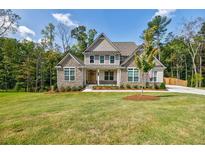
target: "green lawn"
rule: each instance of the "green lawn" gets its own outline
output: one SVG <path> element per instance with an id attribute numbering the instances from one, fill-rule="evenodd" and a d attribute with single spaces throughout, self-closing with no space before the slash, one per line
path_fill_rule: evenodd
<path id="1" fill-rule="evenodd" d="M 54 94 L 32 93 L 13 93 L 0 93 L 0 144 L 205 144 L 205 96 L 186 94 L 162 93 L 154 93 L 151 95 L 161 95 L 160 101 L 151 101 L 139 102 L 122 100 L 122 97 L 134 94 L 135 93 L 72 93 Z"/>

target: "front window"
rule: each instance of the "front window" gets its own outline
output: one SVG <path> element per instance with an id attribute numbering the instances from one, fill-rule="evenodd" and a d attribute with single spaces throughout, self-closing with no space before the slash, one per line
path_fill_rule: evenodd
<path id="1" fill-rule="evenodd" d="M 64 79 L 67 81 L 74 81 L 75 79 L 75 68 L 64 68 Z"/>
<path id="2" fill-rule="evenodd" d="M 138 70 L 135 68 L 128 68 L 128 81 L 131 82 L 138 82 L 138 78 L 139 80 L 138 75 Z"/>
<path id="3" fill-rule="evenodd" d="M 90 63 L 94 63 L 94 56 L 90 56 Z"/>
<path id="4" fill-rule="evenodd" d="M 116 63 L 115 62 L 114 56 L 110 56 L 110 64 Z"/>
<path id="5" fill-rule="evenodd" d="M 114 80 L 114 74 L 115 73 L 106 71 L 105 74 L 104 79 L 107 80 Z"/>
<path id="6" fill-rule="evenodd" d="M 151 77 L 150 81 L 155 82 L 157 81 L 157 71 L 153 71 L 152 73 L 152 77 Z"/>
<path id="7" fill-rule="evenodd" d="M 100 62 L 101 64 L 104 63 L 104 56 L 100 56 Z"/>

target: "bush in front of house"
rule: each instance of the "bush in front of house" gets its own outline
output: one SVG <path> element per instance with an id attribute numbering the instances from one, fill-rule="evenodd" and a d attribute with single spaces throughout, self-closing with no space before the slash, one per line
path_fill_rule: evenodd
<path id="1" fill-rule="evenodd" d="M 150 88 L 150 86 L 148 82 L 145 83 L 145 88 Z"/>
<path id="2" fill-rule="evenodd" d="M 139 88 L 138 85 L 134 85 L 133 87 L 134 89 L 138 89 Z"/>
<path id="3" fill-rule="evenodd" d="M 127 89 L 131 89 L 131 87 L 128 83 L 126 86 Z"/>
<path id="4" fill-rule="evenodd" d="M 159 87 L 161 89 L 166 89 L 166 87 L 165 83 L 161 83 Z"/>
<path id="5" fill-rule="evenodd" d="M 62 85 L 60 88 L 60 92 L 65 92 L 65 89 Z"/>
<path id="6" fill-rule="evenodd" d="M 75 86 L 74 85 L 71 89 L 71 91 L 79 91 L 79 88 Z"/>
<path id="7" fill-rule="evenodd" d="M 117 86 L 111 86 L 111 87 L 112 90 L 116 90 L 120 88 Z"/>
<path id="8" fill-rule="evenodd" d="M 83 90 L 85 88 L 82 86 L 80 86 L 78 87 L 79 91 Z"/>
<path id="9" fill-rule="evenodd" d="M 154 84 L 154 89 L 159 89 L 159 86 L 156 84 Z"/>
<path id="10" fill-rule="evenodd" d="M 69 86 L 68 85 L 65 89 L 66 93 L 67 92 L 71 91 L 71 87 Z"/>
<path id="11" fill-rule="evenodd" d="M 124 89 L 125 88 L 123 84 L 121 84 L 120 87 L 120 89 Z"/>

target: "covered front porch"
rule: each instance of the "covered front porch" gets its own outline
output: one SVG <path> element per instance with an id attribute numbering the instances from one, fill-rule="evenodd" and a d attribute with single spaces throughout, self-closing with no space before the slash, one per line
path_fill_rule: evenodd
<path id="1" fill-rule="evenodd" d="M 85 77 L 84 77 L 86 85 L 115 85 L 120 86 L 120 84 L 121 70 L 119 69 L 98 69 L 86 68 L 85 73 Z"/>

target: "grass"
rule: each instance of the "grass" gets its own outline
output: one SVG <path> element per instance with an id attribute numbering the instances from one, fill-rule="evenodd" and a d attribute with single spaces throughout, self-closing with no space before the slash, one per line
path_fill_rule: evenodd
<path id="1" fill-rule="evenodd" d="M 152 95 L 160 95 L 161 99 L 156 101 L 136 102 L 123 100 L 122 98 L 129 95 L 133 95 L 135 93 L 68 93 L 54 94 L 32 93 L 0 93 L 0 144 L 205 144 L 205 96 L 186 94 L 162 93 L 152 93 Z"/>

